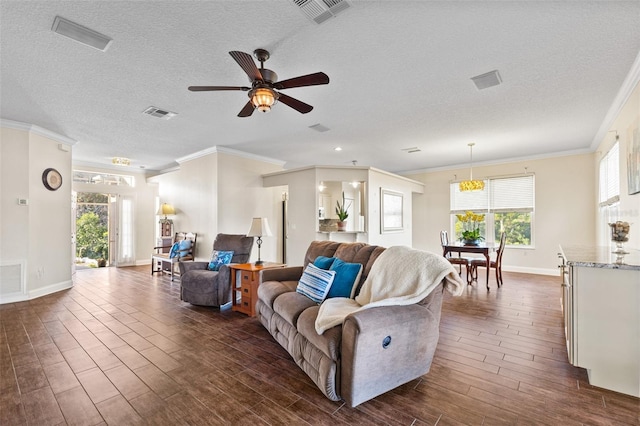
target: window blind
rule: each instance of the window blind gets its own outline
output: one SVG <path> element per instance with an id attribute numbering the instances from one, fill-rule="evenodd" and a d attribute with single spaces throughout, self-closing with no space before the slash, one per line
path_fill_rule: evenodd
<path id="1" fill-rule="evenodd" d="M 489 188 L 490 192 L 490 200 L 489 202 L 490 210 L 494 212 L 532 212 L 534 209 L 534 175 L 491 179 Z"/>
<path id="2" fill-rule="evenodd" d="M 468 191 L 460 192 L 458 183 L 452 183 L 450 186 L 450 209 L 452 214 L 461 214 L 467 211 L 472 211 L 476 213 L 488 212 L 489 204 L 489 199 L 488 195 L 489 191 L 485 190 L 481 191 Z M 485 189 L 487 184 L 485 180 Z"/>

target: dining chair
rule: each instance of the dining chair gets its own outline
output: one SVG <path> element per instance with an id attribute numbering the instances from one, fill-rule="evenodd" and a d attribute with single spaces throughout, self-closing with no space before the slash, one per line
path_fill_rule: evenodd
<path id="1" fill-rule="evenodd" d="M 462 257 L 459 252 L 457 257 L 451 256 L 451 253 L 444 254 L 444 246 L 449 245 L 448 232 L 444 230 L 440 232 L 441 245 L 443 249 L 443 255 L 450 263 L 454 265 L 458 265 L 459 269 L 459 273 L 461 276 L 461 269 L 463 264 L 466 268 L 467 282 L 470 285 L 472 281 L 471 266 L 471 261 L 475 258 L 469 257 Z"/>
<path id="2" fill-rule="evenodd" d="M 506 234 L 504 231 L 501 235 L 500 242 L 499 246 L 496 252 L 495 260 L 490 260 L 488 268 L 495 268 L 497 286 L 501 287 L 503 283 L 501 267 L 502 265 L 502 257 L 505 245 L 506 239 Z M 478 275 L 477 268 L 480 267 L 487 267 L 487 262 L 485 258 L 475 258 L 470 261 L 471 277 L 472 281 L 477 279 Z"/>

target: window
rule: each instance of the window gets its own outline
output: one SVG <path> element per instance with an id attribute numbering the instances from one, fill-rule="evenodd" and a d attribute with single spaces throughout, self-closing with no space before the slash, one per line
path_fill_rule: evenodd
<path id="1" fill-rule="evenodd" d="M 619 147 L 617 141 L 607 154 L 601 159 L 599 169 L 599 202 L 601 207 L 611 205 L 619 201 L 620 187 L 619 178 L 620 174 L 619 167 Z"/>
<path id="2" fill-rule="evenodd" d="M 620 175 L 619 166 L 619 146 L 617 141 L 601 160 L 599 166 L 599 190 L 600 222 L 600 236 L 603 242 L 608 239 L 609 229 L 608 223 L 614 222 L 618 220 L 620 185 L 619 179 Z"/>
<path id="3" fill-rule="evenodd" d="M 535 176 L 530 174 L 523 176 L 493 178 L 485 180 L 485 191 L 460 192 L 458 183 L 452 183 L 450 187 L 451 195 L 451 219 L 456 239 L 461 238 L 462 224 L 457 218 L 455 214 L 464 214 L 467 210 L 479 214 L 485 214 L 485 221 L 479 225 L 481 234 L 487 241 L 499 241 L 501 233 L 505 232 L 507 236 L 506 244 L 511 246 L 526 247 L 533 247 L 533 241 L 534 191 Z"/>
<path id="4" fill-rule="evenodd" d="M 103 185 L 120 186 L 127 186 L 134 187 L 134 177 L 127 175 L 120 175 L 108 173 L 91 172 L 87 171 L 73 170 L 73 182 L 84 183 Z"/>

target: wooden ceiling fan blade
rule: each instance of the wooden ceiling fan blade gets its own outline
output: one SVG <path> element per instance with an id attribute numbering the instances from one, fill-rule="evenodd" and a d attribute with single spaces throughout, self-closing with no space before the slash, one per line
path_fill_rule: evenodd
<path id="1" fill-rule="evenodd" d="M 291 97 L 281 93 L 278 93 L 278 100 L 283 103 L 303 114 L 305 114 L 313 110 L 313 106 L 307 104 L 303 102 Z"/>
<path id="2" fill-rule="evenodd" d="M 243 91 L 249 91 L 250 89 L 249 87 L 237 86 L 189 86 L 188 89 L 190 91 Z"/>
<path id="3" fill-rule="evenodd" d="M 230 51 L 229 53 L 235 61 L 236 61 L 249 77 L 252 82 L 256 80 L 264 81 L 263 76 L 250 55 L 244 52 L 238 51 Z"/>
<path id="4" fill-rule="evenodd" d="M 279 89 L 286 89 L 290 88 L 299 87 L 329 84 L 329 78 L 324 72 L 319 72 L 289 79 L 274 83 L 274 88 Z"/>
<path id="5" fill-rule="evenodd" d="M 252 115 L 255 109 L 251 101 L 249 101 L 238 114 L 238 117 L 248 117 Z"/>

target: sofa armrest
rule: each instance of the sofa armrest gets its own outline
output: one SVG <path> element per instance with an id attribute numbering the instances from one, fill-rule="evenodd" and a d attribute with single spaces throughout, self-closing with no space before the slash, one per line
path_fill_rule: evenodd
<path id="1" fill-rule="evenodd" d="M 209 262 L 199 261 L 196 261 L 192 262 L 178 262 L 180 270 L 180 274 L 182 275 L 191 270 L 202 270 L 207 269 Z"/>
<path id="2" fill-rule="evenodd" d="M 425 305 L 387 306 L 361 310 L 348 316 L 343 323 L 341 350 L 341 386 L 340 395 L 351 407 L 355 406 L 416 378 L 428 372 L 438 343 L 442 292 L 440 286 L 433 291 L 436 302 Z"/>
<path id="3" fill-rule="evenodd" d="M 275 268 L 265 269 L 260 272 L 261 279 L 260 282 L 273 281 L 298 281 L 302 275 L 303 270 L 303 266 L 296 266 L 292 267 Z"/>

